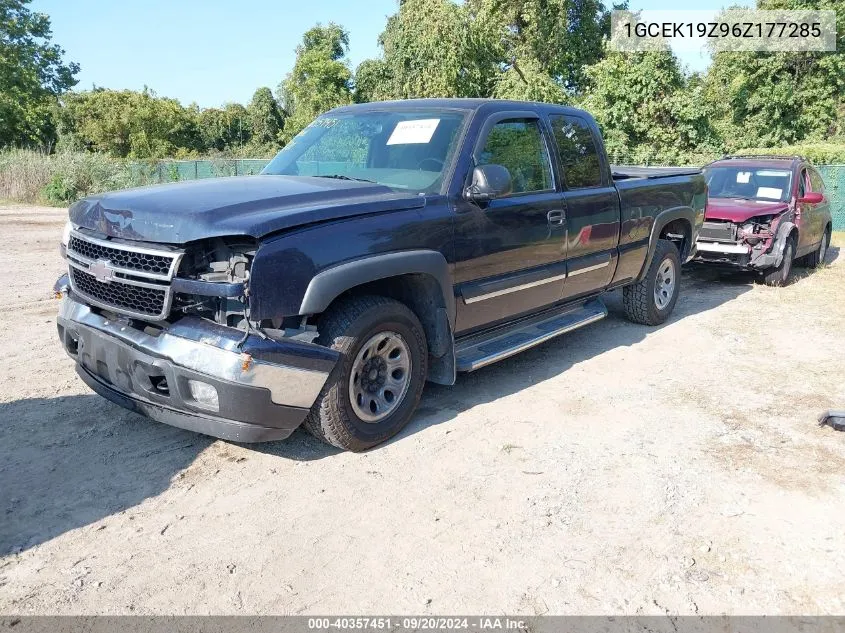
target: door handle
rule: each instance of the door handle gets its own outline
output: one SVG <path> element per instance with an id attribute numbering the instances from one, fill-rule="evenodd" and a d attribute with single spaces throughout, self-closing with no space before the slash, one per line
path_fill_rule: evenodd
<path id="1" fill-rule="evenodd" d="M 552 210 L 547 213 L 547 219 L 549 224 L 556 225 L 562 225 L 565 220 L 565 216 L 564 211 L 560 210 Z"/>

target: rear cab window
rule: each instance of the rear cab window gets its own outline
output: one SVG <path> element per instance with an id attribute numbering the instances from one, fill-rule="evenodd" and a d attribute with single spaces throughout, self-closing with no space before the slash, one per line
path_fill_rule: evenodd
<path id="1" fill-rule="evenodd" d="M 568 190 L 597 187 L 603 186 L 601 161 L 597 145 L 591 129 L 587 121 L 581 117 L 568 115 L 550 115 L 549 117 L 561 165 L 562 179 Z"/>

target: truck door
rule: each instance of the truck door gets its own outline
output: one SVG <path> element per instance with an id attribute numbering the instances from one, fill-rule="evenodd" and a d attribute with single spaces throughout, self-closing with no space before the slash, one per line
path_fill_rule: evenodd
<path id="1" fill-rule="evenodd" d="M 513 185 L 510 192 L 482 204 L 463 199 L 456 202 L 455 242 L 455 280 L 458 299 L 456 332 L 465 332 L 530 312 L 559 300 L 565 278 L 564 217 L 561 194 L 557 191 L 551 159 L 551 141 L 537 113 L 530 111 L 491 114 L 482 127 L 473 151 L 473 165 L 498 164 L 508 168 Z"/>
<path id="2" fill-rule="evenodd" d="M 608 166 L 604 165 L 595 132 L 586 119 L 575 115 L 551 114 L 549 118 L 559 160 L 567 216 L 566 225 L 567 278 L 562 290 L 562 299 L 572 299 L 601 290 L 610 283 L 616 267 L 620 225 L 620 206 L 618 193 L 613 185 Z"/>

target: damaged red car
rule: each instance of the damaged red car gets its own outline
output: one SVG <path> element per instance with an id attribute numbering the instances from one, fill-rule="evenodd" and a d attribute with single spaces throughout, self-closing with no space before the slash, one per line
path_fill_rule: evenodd
<path id="1" fill-rule="evenodd" d="M 803 157 L 737 156 L 714 161 L 704 169 L 708 187 L 708 197 L 704 224 L 697 241 L 696 263 L 757 272 L 766 285 L 779 286 L 787 283 L 794 262 L 815 268 L 824 261 L 831 238 L 832 220 L 821 174 Z"/>

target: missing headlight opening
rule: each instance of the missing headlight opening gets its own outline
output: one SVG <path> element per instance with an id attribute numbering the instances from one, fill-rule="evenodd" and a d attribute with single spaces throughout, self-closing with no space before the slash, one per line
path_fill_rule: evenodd
<path id="1" fill-rule="evenodd" d="M 212 320 L 223 325 L 245 328 L 248 307 L 247 300 L 250 269 L 257 248 L 255 242 L 241 238 L 217 238 L 196 243 L 188 248 L 180 266 L 179 277 L 209 284 L 220 284 L 221 295 L 230 294 L 232 285 L 243 284 L 243 290 L 236 296 L 211 296 L 199 292 L 179 292 L 174 296 L 173 311 L 186 315 L 195 315 Z"/>
<path id="2" fill-rule="evenodd" d="M 754 246 L 773 237 L 771 230 L 773 216 L 760 216 L 762 217 L 753 218 L 739 227 L 738 236 L 748 244 Z"/>

